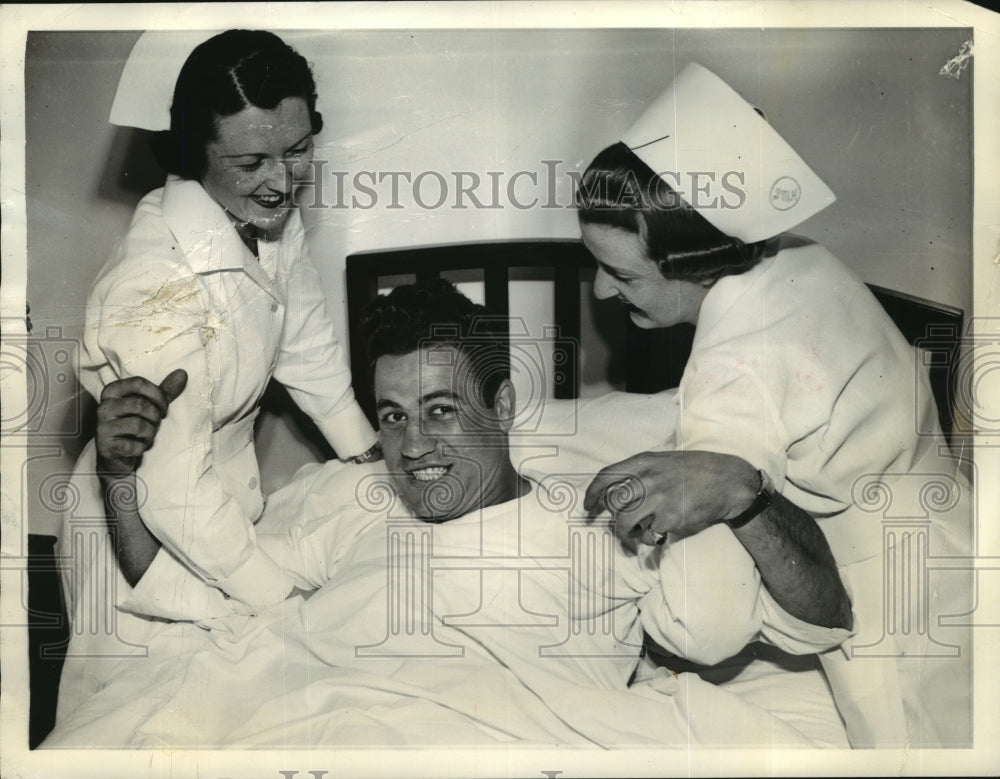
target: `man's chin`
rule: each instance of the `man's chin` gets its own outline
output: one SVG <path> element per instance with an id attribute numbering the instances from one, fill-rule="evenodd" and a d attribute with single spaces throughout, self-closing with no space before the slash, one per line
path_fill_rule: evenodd
<path id="1" fill-rule="evenodd" d="M 393 479 L 397 494 L 410 514 L 419 520 L 431 523 L 440 523 L 461 517 L 473 509 L 475 495 L 470 495 L 465 487 L 454 475 L 448 474 L 428 482 L 419 482 L 400 471 Z"/>
<path id="2" fill-rule="evenodd" d="M 424 522 L 433 523 L 442 523 L 463 516 L 468 510 L 464 507 L 456 504 L 454 505 L 443 504 L 445 505 L 434 504 L 427 500 L 422 496 L 416 503 L 416 505 L 410 507 L 413 514 L 416 518 Z"/>
<path id="3" fill-rule="evenodd" d="M 465 507 L 458 505 L 436 505 L 426 500 L 424 495 L 411 496 L 404 493 L 401 497 L 405 506 L 416 519 L 424 522 L 437 524 L 452 520 L 464 515 L 468 511 Z"/>

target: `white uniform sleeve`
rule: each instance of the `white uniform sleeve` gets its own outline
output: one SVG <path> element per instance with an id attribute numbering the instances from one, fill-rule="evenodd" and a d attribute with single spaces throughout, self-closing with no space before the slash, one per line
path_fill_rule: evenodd
<path id="1" fill-rule="evenodd" d="M 639 602 L 643 626 L 652 639 L 669 652 L 701 664 L 712 665 L 731 657 L 753 640 L 764 640 L 792 654 L 811 654 L 839 646 L 851 635 L 850 631 L 815 626 L 791 616 L 776 603 L 763 585 L 752 558 L 726 524 L 717 524 L 697 534 L 642 553 L 623 569 L 639 573 L 640 578 L 629 583 L 640 593 Z"/>
<path id="2" fill-rule="evenodd" d="M 312 590 L 321 587 L 332 577 L 340 562 L 359 534 L 364 533 L 374 523 L 384 522 L 384 517 L 363 509 L 356 497 L 358 490 L 373 478 L 385 480 L 384 462 L 361 465 L 344 464 L 334 460 L 321 465 L 310 464 L 300 469 L 288 484 L 270 495 L 263 515 L 257 527 L 260 547 L 287 573 L 301 590 Z"/>
<path id="3" fill-rule="evenodd" d="M 700 533 L 649 551 L 646 563 L 642 567 L 648 579 L 648 589 L 639 599 L 643 627 L 653 640 L 672 653 L 702 664 L 714 664 L 735 654 L 758 636 L 763 625 L 764 613 L 759 595 L 763 589 L 752 559 L 726 525 L 715 525 Z"/>
<path id="4" fill-rule="evenodd" d="M 789 437 L 774 400 L 763 384 L 764 369 L 750 348 L 739 361 L 727 350 L 719 349 L 720 358 L 700 360 L 686 379 L 679 438 L 682 445 L 689 450 L 705 450 L 737 456 L 767 471 L 779 492 L 786 484 Z M 761 611 L 762 638 L 790 653 L 802 654 L 820 651 L 839 645 L 851 635 L 850 631 L 829 629 L 809 624 L 792 616 L 779 606 L 765 587 L 761 586 L 758 607 Z M 781 382 L 770 376 L 775 392 L 780 390 Z"/>
<path id="5" fill-rule="evenodd" d="M 321 550 L 322 539 L 316 537 L 322 534 L 322 530 L 327 518 L 323 516 L 309 522 L 302 516 L 280 528 L 274 528 L 258 534 L 259 547 L 269 555 L 299 589 L 309 591 L 320 588 L 329 578 L 324 555 Z"/>
<path id="6" fill-rule="evenodd" d="M 760 594 L 763 616 L 762 639 L 790 654 L 810 654 L 822 652 L 839 646 L 849 651 L 848 641 L 854 635 L 854 631 L 840 628 L 826 628 L 805 622 L 791 615 L 778 604 L 763 586 Z M 853 620 L 854 625 L 859 624 L 856 615 Z"/>
<path id="7" fill-rule="evenodd" d="M 345 352 L 335 335 L 333 325 L 326 311 L 320 277 L 308 253 L 301 225 L 297 223 L 286 228 L 298 232 L 290 238 L 292 247 L 298 246 L 297 255 L 289 266 L 288 297 L 281 345 L 274 377 L 287 387 L 293 400 L 312 417 L 341 459 L 363 453 L 376 442 L 375 434 L 367 418 L 355 399 Z"/>
<path id="8" fill-rule="evenodd" d="M 200 579 L 255 609 L 282 599 L 292 587 L 280 570 L 256 545 L 252 521 L 226 489 L 212 465 L 212 388 L 205 346 L 208 327 L 204 293 L 197 275 L 175 275 L 177 266 L 152 260 L 144 265 L 144 275 L 117 279 L 93 305 L 100 305 L 97 343 L 108 368 L 102 378 L 140 376 L 159 383 L 167 372 L 181 367 L 188 372 L 188 383 L 184 392 L 174 401 L 160 427 L 154 446 L 145 454 L 137 475 L 149 492 L 139 509 L 148 527 L 172 555 Z M 163 559 L 149 569 L 122 608 L 140 613 L 175 618 L 186 611 L 181 593 L 191 585 L 178 586 L 176 566 Z"/>
<path id="9" fill-rule="evenodd" d="M 703 450 L 735 455 L 767 471 L 776 489 L 781 491 L 786 477 L 788 436 L 774 399 L 763 385 L 760 374 L 763 368 L 738 364 L 725 359 L 726 351 L 721 359 L 702 359 L 689 366 L 680 391 L 680 417 L 678 425 L 678 449 Z M 752 352 L 744 357 L 746 363 L 753 363 Z"/>

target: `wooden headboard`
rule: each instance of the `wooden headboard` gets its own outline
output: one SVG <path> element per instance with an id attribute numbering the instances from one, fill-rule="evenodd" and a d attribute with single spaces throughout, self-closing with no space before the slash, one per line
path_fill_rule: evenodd
<path id="1" fill-rule="evenodd" d="M 356 253 L 347 257 L 346 274 L 352 375 L 357 398 L 374 423 L 375 418 L 364 343 L 358 328 L 364 308 L 377 296 L 381 278 L 404 275 L 431 278 L 463 271 L 480 271 L 484 288 L 484 303 L 495 315 L 509 315 L 509 282 L 513 270 L 526 268 L 548 271 L 553 282 L 554 316 L 561 338 L 578 340 L 581 334 L 580 282 L 593 280 L 596 264 L 580 241 L 555 239 L 473 243 Z M 923 348 L 943 431 L 949 436 L 953 428 L 954 372 L 958 347 L 963 330 L 963 311 L 878 286 L 868 285 L 909 342 Z M 643 330 L 626 321 L 624 345 L 625 391 L 649 393 L 677 386 L 690 351 L 694 328 L 688 324 L 659 330 Z M 580 395 L 580 366 L 571 363 L 554 379 L 554 397 L 571 399 Z"/>
<path id="2" fill-rule="evenodd" d="M 964 324 L 964 315 L 962 310 L 882 287 L 869 284 L 870 289 L 910 344 L 917 346 L 922 350 L 923 364 L 927 367 L 931 386 L 937 407 L 940 425 L 950 443 L 953 431 L 956 400 L 956 369 Z"/>
<path id="3" fill-rule="evenodd" d="M 358 253 L 347 257 L 346 272 L 352 378 L 361 405 L 374 421 L 370 383 L 364 344 L 359 328 L 362 313 L 369 302 L 377 296 L 380 278 L 414 273 L 418 279 L 438 277 L 450 271 L 478 270 L 482 272 L 485 306 L 498 316 L 509 316 L 509 281 L 512 269 L 528 268 L 551 271 L 554 293 L 554 317 L 562 338 L 579 340 L 581 329 L 580 283 L 588 275 L 592 280 L 595 267 L 594 260 L 578 241 L 549 240 L 545 241 L 513 241 L 436 246 L 397 250 Z M 554 397 L 559 398 L 576 398 L 579 393 L 579 366 L 570 363 L 554 380 Z"/>

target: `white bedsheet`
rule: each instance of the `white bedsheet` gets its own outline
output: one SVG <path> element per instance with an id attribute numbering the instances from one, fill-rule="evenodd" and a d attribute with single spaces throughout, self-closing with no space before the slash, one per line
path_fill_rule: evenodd
<path id="1" fill-rule="evenodd" d="M 847 746 L 823 678 L 816 670 L 786 671 L 769 660 L 754 661 L 735 679 L 716 686 L 693 673 L 673 674 L 660 668 L 630 690 L 611 690 L 572 684 L 539 668 L 526 680 L 501 663 L 477 662 L 468 658 L 410 658 L 393 661 L 391 672 L 366 670 L 361 662 L 339 667 L 323 661 L 301 619 L 304 600 L 298 596 L 259 618 L 255 630 L 235 642 L 213 640 L 213 635 L 190 624 L 174 624 L 161 631 L 148 658 L 123 660 L 111 681 L 62 724 L 45 743 L 46 747 L 194 748 L 413 745 L 495 746 L 514 742 L 539 745 L 660 746 Z"/>
<path id="2" fill-rule="evenodd" d="M 608 658 L 541 657 L 523 637 L 527 630 L 549 631 L 543 644 L 561 635 L 559 626 L 519 626 L 510 613 L 529 623 L 533 612 L 542 618 L 559 598 L 544 599 L 547 578 L 524 586 L 494 581 L 493 595 L 503 599 L 507 626 L 493 632 L 467 619 L 467 626 L 433 624 L 437 656 L 368 656 L 357 647 L 378 643 L 387 625 L 370 619 L 372 599 L 384 598 L 386 566 L 373 567 L 374 554 L 351 562 L 356 575 L 308 596 L 297 596 L 252 619 L 235 620 L 232 632 L 205 630 L 191 623 L 163 623 L 149 642 L 149 657 L 125 657 L 100 678 L 99 689 L 72 712 L 64 713 L 45 747 L 206 748 L 244 747 L 495 745 L 501 744 L 631 746 L 847 746 L 844 730 L 824 679 L 812 660 L 793 664 L 780 652 L 745 662 L 738 659 L 702 675 L 644 668 L 630 690 L 623 687 L 634 662 L 617 650 Z M 605 458 L 617 459 L 652 445 L 646 437 L 666 438 L 662 430 L 629 431 L 608 418 L 622 404 L 602 399 L 588 402 L 574 422 L 578 434 L 558 440 L 550 457 L 533 460 L 541 472 L 592 474 Z M 323 469 L 312 467 L 270 499 L 261 531 L 275 530 L 287 516 L 315 510 L 316 481 L 328 478 Z M 468 592 L 451 582 L 447 614 L 461 613 L 491 592 L 483 582 Z M 663 398 L 630 398 L 628 415 L 641 414 L 652 404 L 662 412 Z M 542 435 L 526 435 L 511 442 L 523 454 L 547 443 Z M 552 410 L 560 426 L 581 410 L 555 404 Z M 635 640 L 636 625 L 617 626 Z M 461 524 L 447 523 L 450 533 L 461 532 Z M 616 439 L 599 429 L 619 431 Z M 449 656 L 447 646 L 463 645 Z"/>

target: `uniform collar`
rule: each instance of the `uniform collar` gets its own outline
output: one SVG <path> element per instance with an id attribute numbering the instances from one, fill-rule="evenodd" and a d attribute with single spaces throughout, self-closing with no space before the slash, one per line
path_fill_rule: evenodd
<path id="1" fill-rule="evenodd" d="M 744 320 L 741 325 L 747 333 L 760 324 L 767 315 L 768 304 L 767 297 L 774 292 L 771 288 L 773 274 L 772 269 L 776 262 L 795 263 L 793 251 L 816 245 L 809 239 L 789 232 L 774 239 L 761 262 L 744 273 L 722 277 L 710 288 L 702 303 L 695 333 L 695 343 L 702 343 L 719 323 L 729 321 L 728 311 L 749 295 L 758 301 L 758 308 L 743 307 L 740 315 Z M 745 318 L 749 310 L 756 310 L 761 319 L 755 323 L 747 322 Z M 739 324 L 735 319 L 733 325 Z"/>
<path id="2" fill-rule="evenodd" d="M 748 295 L 755 297 L 760 306 L 756 310 L 761 314 L 764 307 L 764 281 L 767 270 L 773 262 L 774 255 L 763 258 L 761 262 L 744 273 L 720 277 L 710 288 L 702 301 L 696 326 L 694 339 L 696 344 L 701 344 L 720 323 L 729 321 L 727 314 L 736 304 Z M 740 325 L 750 332 L 759 326 L 759 322 L 743 321 Z M 740 317 L 745 317 L 747 312 L 742 312 Z"/>
<path id="3" fill-rule="evenodd" d="M 163 216 L 188 264 L 195 273 L 204 274 L 222 271 L 244 270 L 262 289 L 273 295 L 272 283 L 254 256 L 243 242 L 226 211 L 209 196 L 199 182 L 168 175 L 164 190 L 162 209 Z"/>
<path id="4" fill-rule="evenodd" d="M 244 253 L 252 257 L 224 211 L 207 193 L 199 182 L 169 176 L 165 184 L 162 205 L 164 218 L 192 270 L 198 273 L 210 273 L 216 271 L 242 269 L 244 265 Z"/>

